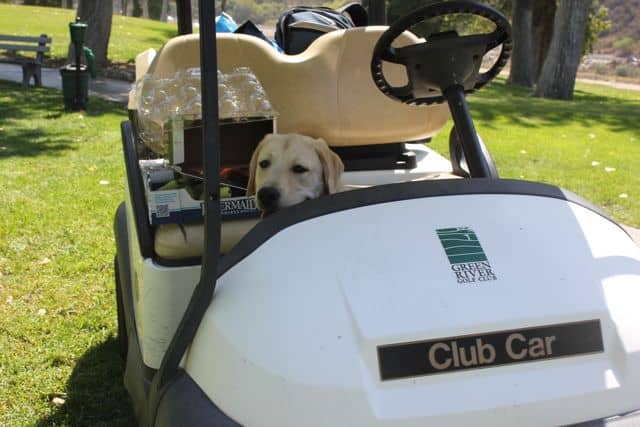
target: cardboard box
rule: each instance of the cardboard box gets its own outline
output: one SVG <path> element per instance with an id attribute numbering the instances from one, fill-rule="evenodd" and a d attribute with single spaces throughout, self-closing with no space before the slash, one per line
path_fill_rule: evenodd
<path id="1" fill-rule="evenodd" d="M 171 223 L 193 223 L 202 222 L 203 214 L 203 206 L 202 201 L 197 200 L 193 200 L 187 191 L 183 189 L 171 190 L 148 191 L 147 198 L 150 225 L 155 225 Z"/>
<path id="2" fill-rule="evenodd" d="M 222 167 L 247 167 L 255 149 L 265 135 L 276 132 L 276 122 L 274 118 L 266 117 L 253 117 L 255 118 L 232 119 L 220 119 L 220 163 Z M 186 172 L 202 176 L 202 155 L 203 151 L 202 138 L 202 120 L 187 116 L 175 116 L 164 126 L 168 133 L 169 148 L 168 153 L 169 160 L 171 164 L 180 166 Z"/>
<path id="3" fill-rule="evenodd" d="M 203 221 L 203 202 L 194 198 L 186 189 L 182 188 L 160 190 L 162 186 L 173 179 L 175 171 L 165 167 L 166 160 L 162 159 L 140 161 L 140 166 L 147 202 L 149 221 L 150 225 L 156 225 L 174 223 L 198 223 Z M 257 208 L 254 197 L 221 198 L 220 207 L 222 221 L 227 221 L 248 218 L 256 218 L 260 216 L 260 212 Z"/>

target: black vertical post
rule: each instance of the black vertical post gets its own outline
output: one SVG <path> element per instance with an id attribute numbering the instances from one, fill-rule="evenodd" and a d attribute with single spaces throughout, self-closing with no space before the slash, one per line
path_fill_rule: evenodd
<path id="1" fill-rule="evenodd" d="M 190 0 L 176 0 L 176 7 L 178 26 L 178 31 L 179 35 L 190 34 L 193 32 L 192 26 L 192 13 L 191 4 Z"/>
<path id="2" fill-rule="evenodd" d="M 217 51 L 216 34 L 214 22 L 215 16 L 215 0 L 199 0 L 200 26 L 200 43 L 202 94 L 203 141 L 203 160 L 205 184 L 205 249 L 202 260 L 201 281 L 206 281 L 211 288 L 211 298 L 217 275 L 217 261 L 219 256 L 220 238 L 220 176 L 220 145 L 217 72 Z"/>
<path id="3" fill-rule="evenodd" d="M 73 40 L 74 44 L 75 62 L 75 85 L 76 85 L 75 89 L 74 109 L 81 108 L 85 108 L 83 101 L 82 103 L 81 84 L 81 72 L 80 67 L 82 46 L 79 41 Z M 79 15 L 76 19 L 76 23 L 80 23 L 80 18 Z"/>
<path id="4" fill-rule="evenodd" d="M 387 25 L 386 6 L 385 0 L 369 0 L 369 25 Z"/>
<path id="5" fill-rule="evenodd" d="M 146 422 L 150 425 L 155 425 L 155 419 L 163 388 L 180 372 L 179 363 L 195 335 L 202 319 L 214 295 L 216 284 L 220 242 L 220 200 L 219 182 L 220 160 L 219 155 L 220 139 L 218 123 L 217 56 L 216 35 L 214 22 L 215 18 L 215 0 L 199 0 L 200 48 L 202 90 L 203 146 L 204 185 L 205 189 L 204 210 L 204 249 L 201 261 L 202 265 L 200 279 L 194 290 L 185 312 L 169 345 L 159 368 L 152 381 L 149 392 L 149 405 Z"/>

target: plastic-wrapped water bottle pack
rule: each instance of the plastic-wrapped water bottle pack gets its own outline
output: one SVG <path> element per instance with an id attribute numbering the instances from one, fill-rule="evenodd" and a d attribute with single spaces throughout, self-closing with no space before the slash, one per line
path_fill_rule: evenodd
<path id="1" fill-rule="evenodd" d="M 149 75 L 144 77 L 137 83 L 136 92 L 139 134 L 141 139 L 152 151 L 162 155 L 167 154 L 168 142 L 168 130 L 165 125 L 172 119 L 179 116 L 192 120 L 200 119 L 202 114 L 200 68 L 192 68 L 178 71 L 173 78 L 159 79 Z M 218 91 L 219 115 L 221 120 L 246 120 L 256 118 L 274 118 L 276 114 L 263 87 L 253 72 L 248 67 L 238 67 L 228 74 L 218 71 Z"/>
<path id="2" fill-rule="evenodd" d="M 231 118 L 260 117 L 273 117 L 275 113 L 263 87 L 251 70 L 247 67 L 239 67 L 229 74 L 223 74 L 218 69 L 218 94 L 220 113 L 220 118 L 225 119 Z"/>

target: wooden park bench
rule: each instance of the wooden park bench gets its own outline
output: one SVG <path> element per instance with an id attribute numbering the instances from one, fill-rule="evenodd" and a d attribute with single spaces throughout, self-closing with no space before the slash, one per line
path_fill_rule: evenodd
<path id="1" fill-rule="evenodd" d="M 0 63 L 5 63 L 18 64 L 22 66 L 23 74 L 23 85 L 28 86 L 32 76 L 33 77 L 35 86 L 42 86 L 42 80 L 41 69 L 45 52 L 50 52 L 50 47 L 46 45 L 51 43 L 52 39 L 43 34 L 38 37 L 3 35 L 0 34 L 0 51 L 6 51 L 9 56 L 0 56 Z M 21 55 L 17 56 L 19 52 L 36 52 L 35 57 Z"/>

